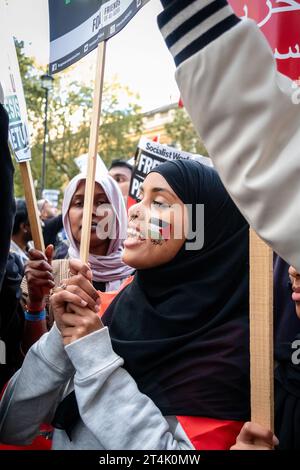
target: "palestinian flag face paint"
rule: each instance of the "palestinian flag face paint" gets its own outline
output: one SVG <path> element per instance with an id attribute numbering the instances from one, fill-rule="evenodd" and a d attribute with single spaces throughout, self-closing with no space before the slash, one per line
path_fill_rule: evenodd
<path id="1" fill-rule="evenodd" d="M 170 239 L 171 229 L 171 225 L 168 223 L 160 219 L 155 218 L 151 218 L 149 222 L 148 229 L 148 235 L 151 240 L 163 241 L 168 240 Z"/>

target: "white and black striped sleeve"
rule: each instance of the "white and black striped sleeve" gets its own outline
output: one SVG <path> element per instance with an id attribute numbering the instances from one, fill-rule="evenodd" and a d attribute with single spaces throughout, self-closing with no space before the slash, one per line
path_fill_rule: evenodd
<path id="1" fill-rule="evenodd" d="M 160 0 L 165 10 L 158 16 L 158 23 L 159 27 L 168 47 L 174 58 L 177 67 L 184 61 L 202 49 L 237 24 L 240 20 L 234 13 L 232 9 L 225 0 Z"/>
<path id="2" fill-rule="evenodd" d="M 300 219 L 299 215 L 300 199 L 300 146 L 300 112 L 295 87 L 291 80 L 277 72 L 273 51 L 255 22 L 249 19 L 240 20 L 225 0 L 161 0 L 164 8 L 158 20 L 162 33 L 177 65 L 176 79 L 185 108 L 190 116 L 195 128 L 201 137 L 228 192 L 242 213 L 259 235 L 284 259 L 300 271 Z"/>

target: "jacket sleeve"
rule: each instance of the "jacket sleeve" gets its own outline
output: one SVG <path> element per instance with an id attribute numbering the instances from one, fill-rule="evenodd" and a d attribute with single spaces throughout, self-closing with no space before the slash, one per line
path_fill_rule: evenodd
<path id="1" fill-rule="evenodd" d="M 136 383 L 129 373 L 122 366 L 124 360 L 114 353 L 107 328 L 106 327 L 72 343 L 65 348 L 76 370 L 74 379 L 75 391 L 81 418 L 85 424 L 105 449 L 132 450 L 181 450 L 193 450 L 194 448 L 176 418 L 165 419 L 151 399 L 139 391 Z"/>
<path id="2" fill-rule="evenodd" d="M 36 343 L 32 347 L 26 355 L 22 368 L 13 376 L 6 389 L 0 404 L 0 441 L 7 444 L 24 445 L 30 444 L 39 432 L 40 425 L 51 423 L 58 404 L 62 398 L 67 385 L 74 372 L 73 366 L 65 352 L 60 334 L 55 324 L 50 332 L 46 334 Z"/>
<path id="3" fill-rule="evenodd" d="M 256 24 L 250 20 L 239 20 L 225 0 L 199 0 L 183 2 L 179 0 L 161 0 L 164 8 L 158 19 L 159 26 L 177 66 L 176 77 L 184 104 L 197 130 L 201 136 L 228 192 L 247 220 L 258 233 L 280 256 L 300 270 L 300 219 L 299 215 L 300 199 L 300 121 L 299 94 L 291 80 L 278 73 L 271 49 Z"/>

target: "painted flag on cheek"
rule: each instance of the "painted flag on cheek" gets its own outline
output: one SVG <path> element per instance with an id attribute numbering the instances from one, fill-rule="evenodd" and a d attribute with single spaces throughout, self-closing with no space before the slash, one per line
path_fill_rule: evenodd
<path id="1" fill-rule="evenodd" d="M 151 240 L 156 240 L 161 241 L 170 239 L 171 231 L 171 224 L 170 224 L 166 222 L 161 219 L 155 218 L 151 218 L 149 224 L 148 231 L 148 235 Z"/>

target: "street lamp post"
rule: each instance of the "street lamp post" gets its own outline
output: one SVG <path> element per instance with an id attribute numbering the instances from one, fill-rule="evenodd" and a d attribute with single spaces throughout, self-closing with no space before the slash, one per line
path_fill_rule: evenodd
<path id="1" fill-rule="evenodd" d="M 42 165 L 42 169 L 41 186 L 40 197 L 43 198 L 43 190 L 45 189 L 46 173 L 46 149 L 48 138 L 47 117 L 48 119 L 48 105 L 49 93 L 52 89 L 54 80 L 52 76 L 47 74 L 41 76 L 42 87 L 45 91 L 45 106 L 44 129 L 44 140 L 43 144 Z"/>

